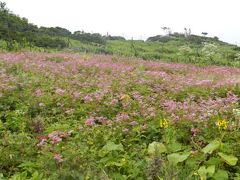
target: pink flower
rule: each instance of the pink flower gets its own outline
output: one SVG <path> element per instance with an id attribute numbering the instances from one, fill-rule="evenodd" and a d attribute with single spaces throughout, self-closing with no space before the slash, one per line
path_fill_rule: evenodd
<path id="1" fill-rule="evenodd" d="M 49 135 L 48 133 L 48 138 L 52 138 L 55 137 L 59 135 L 59 131 L 55 131 L 51 132 Z"/>
<path id="2" fill-rule="evenodd" d="M 55 159 L 57 163 L 59 163 L 63 161 L 62 156 L 61 154 L 57 153 L 58 154 L 54 154 L 54 159 Z"/>
<path id="3" fill-rule="evenodd" d="M 51 143 L 53 144 L 57 144 L 62 141 L 62 138 L 58 137 L 59 136 L 55 136 L 50 139 L 52 140 Z"/>
<path id="4" fill-rule="evenodd" d="M 43 93 L 42 92 L 39 88 L 38 91 L 37 89 L 34 93 L 34 96 L 38 97 L 42 96 Z"/>
<path id="5" fill-rule="evenodd" d="M 116 118 L 116 122 L 120 122 L 125 121 L 129 119 L 129 115 L 126 113 L 120 113 L 116 116 L 115 120 Z"/>
<path id="6" fill-rule="evenodd" d="M 63 96 L 65 94 L 65 90 L 59 88 L 57 89 L 56 89 L 55 93 L 61 96 Z"/>
<path id="7" fill-rule="evenodd" d="M 74 92 L 73 95 L 73 97 L 77 99 L 78 98 L 81 96 L 81 93 L 77 92 Z"/>
<path id="8" fill-rule="evenodd" d="M 95 122 L 93 118 L 90 118 L 85 121 L 85 125 L 91 126 L 95 124 Z"/>
<path id="9" fill-rule="evenodd" d="M 129 124 L 133 126 L 138 125 L 138 122 L 134 121 L 130 122 Z"/>
<path id="10" fill-rule="evenodd" d="M 121 131 L 125 133 L 129 132 L 129 129 L 128 128 L 125 128 Z"/>
<path id="11" fill-rule="evenodd" d="M 196 82 L 196 85 L 199 86 L 211 85 L 212 81 L 213 80 L 200 80 Z"/>
<path id="12" fill-rule="evenodd" d="M 110 103 L 110 105 L 114 106 L 117 105 L 118 101 L 117 99 L 112 99 Z"/>
<path id="13" fill-rule="evenodd" d="M 84 97 L 84 102 L 87 103 L 94 101 L 93 100 L 92 96 L 89 94 Z"/>
<path id="14" fill-rule="evenodd" d="M 47 137 L 39 137 L 39 143 L 36 145 L 39 147 L 43 146 L 47 144 Z"/>
<path id="15" fill-rule="evenodd" d="M 62 137 L 61 137 L 63 133 L 59 131 L 54 131 L 48 135 L 48 138 L 52 141 L 49 143 L 53 144 L 57 144 L 62 141 Z"/>
<path id="16" fill-rule="evenodd" d="M 191 128 L 191 132 L 193 136 L 195 136 L 201 131 L 197 128 Z"/>

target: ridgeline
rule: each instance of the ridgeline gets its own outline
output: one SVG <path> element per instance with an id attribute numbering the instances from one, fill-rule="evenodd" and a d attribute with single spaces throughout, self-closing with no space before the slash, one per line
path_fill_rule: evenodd
<path id="1" fill-rule="evenodd" d="M 160 35 L 149 37 L 146 41 L 140 40 L 127 40 L 123 37 L 110 35 L 104 36 L 98 33 L 89 33 L 82 31 L 75 31 L 73 33 L 66 29 L 61 27 L 40 27 L 28 22 L 27 18 L 22 18 L 16 15 L 7 8 L 5 3 L 0 2 L 0 51 L 45 51 L 49 52 L 54 51 L 60 51 L 90 53 L 110 54 L 116 56 L 134 57 L 141 58 L 145 60 L 159 60 L 184 63 L 191 63 L 203 65 L 223 65 L 240 67 L 240 47 L 219 40 L 218 37 L 210 37 L 174 32 L 167 35 Z"/>

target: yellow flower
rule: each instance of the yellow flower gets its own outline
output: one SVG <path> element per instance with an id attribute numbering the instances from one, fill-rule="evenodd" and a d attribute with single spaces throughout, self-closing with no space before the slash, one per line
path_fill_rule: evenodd
<path id="1" fill-rule="evenodd" d="M 163 128 L 167 128 L 169 125 L 168 121 L 164 118 L 160 120 L 160 127 Z"/>
<path id="2" fill-rule="evenodd" d="M 86 61 L 92 58 L 90 57 L 92 56 L 90 56 L 86 54 L 85 53 L 82 57 L 82 59 Z"/>
<path id="3" fill-rule="evenodd" d="M 126 95 L 121 96 L 120 100 L 127 101 L 128 103 L 131 99 L 131 97 L 129 95 L 125 94 Z"/>
<path id="4" fill-rule="evenodd" d="M 217 125 L 219 129 L 227 129 L 227 121 L 224 119 L 219 119 L 216 124 Z"/>

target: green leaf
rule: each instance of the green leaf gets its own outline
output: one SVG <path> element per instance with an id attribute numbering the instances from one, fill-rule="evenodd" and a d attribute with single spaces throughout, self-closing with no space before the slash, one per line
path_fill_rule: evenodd
<path id="1" fill-rule="evenodd" d="M 218 170 L 218 172 L 214 174 L 213 178 L 216 180 L 228 180 L 228 175 L 227 171 L 222 170 Z"/>
<path id="2" fill-rule="evenodd" d="M 167 148 L 169 152 L 177 152 L 181 150 L 182 150 L 182 145 L 180 143 L 176 142 L 172 142 L 171 144 L 168 144 Z"/>
<path id="3" fill-rule="evenodd" d="M 109 167 L 116 166 L 121 167 L 122 165 L 123 164 L 119 162 L 109 161 L 111 162 L 107 162 L 105 165 L 105 167 Z"/>
<path id="4" fill-rule="evenodd" d="M 236 164 L 238 160 L 238 158 L 234 156 L 230 155 L 227 155 L 223 153 L 219 152 L 218 155 L 228 164 L 232 166 L 236 165 Z"/>
<path id="5" fill-rule="evenodd" d="M 36 170 L 32 175 L 32 178 L 30 179 L 35 180 L 39 180 L 43 179 L 43 175 L 38 173 Z"/>
<path id="6" fill-rule="evenodd" d="M 177 165 L 177 163 L 185 161 L 190 155 L 192 153 L 188 152 L 186 153 L 174 153 L 167 156 L 169 162 L 174 165 Z"/>
<path id="7" fill-rule="evenodd" d="M 213 157 L 211 158 L 207 161 L 204 163 L 207 165 L 215 165 L 215 166 L 220 164 L 222 162 L 220 158 L 219 157 L 217 158 Z"/>
<path id="8" fill-rule="evenodd" d="M 239 173 L 235 173 L 236 178 L 235 176 L 233 179 L 236 180 L 240 180 L 240 174 Z"/>
<path id="9" fill-rule="evenodd" d="M 210 178 L 211 177 L 212 177 L 215 172 L 215 165 L 212 165 L 207 168 L 207 172 Z"/>
<path id="10" fill-rule="evenodd" d="M 100 155 L 103 156 L 112 151 L 124 151 L 123 146 L 120 142 L 120 144 L 116 144 L 113 142 L 110 141 L 108 142 L 107 143 L 102 149 L 101 148 Z"/>
<path id="11" fill-rule="evenodd" d="M 199 154 L 195 154 L 187 159 L 186 164 L 188 166 L 189 166 L 194 169 L 198 168 L 199 164 L 199 162 L 200 162 L 205 159 L 205 155 L 202 153 L 197 153 Z"/>
<path id="12" fill-rule="evenodd" d="M 201 166 L 198 170 L 198 173 L 201 178 L 206 179 L 207 175 L 207 170 L 205 166 Z"/>
<path id="13" fill-rule="evenodd" d="M 209 166 L 207 169 L 206 166 L 201 166 L 198 171 L 198 175 L 199 174 L 201 178 L 206 179 L 208 177 L 212 177 L 215 172 L 215 167 L 216 166 L 213 165 Z"/>
<path id="14" fill-rule="evenodd" d="M 221 143 L 219 141 L 215 140 L 213 141 L 207 145 L 207 146 L 202 149 L 202 150 L 204 153 L 205 154 L 210 153 L 208 154 L 212 154 L 212 152 L 219 148 Z"/>
<path id="15" fill-rule="evenodd" d="M 162 153 L 167 152 L 167 150 L 164 144 L 163 143 L 155 142 L 156 141 L 152 142 L 153 143 L 149 144 L 148 149 L 148 154 L 150 154 L 151 155 L 156 153 L 157 152 Z"/>
<path id="16" fill-rule="evenodd" d="M 0 180 L 5 180 L 5 179 L 2 173 L 0 173 Z"/>
<path id="17" fill-rule="evenodd" d="M 115 173 L 113 174 L 112 175 L 113 179 L 122 180 L 127 180 L 128 179 L 126 175 L 123 175 L 119 173 Z"/>

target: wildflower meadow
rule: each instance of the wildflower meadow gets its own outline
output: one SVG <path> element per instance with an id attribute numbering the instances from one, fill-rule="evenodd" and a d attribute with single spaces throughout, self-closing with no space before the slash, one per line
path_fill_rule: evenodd
<path id="1" fill-rule="evenodd" d="M 240 180 L 240 103 L 240 69 L 232 67 L 212 66 L 199 66 L 188 64 L 182 64 L 141 60 L 141 59 L 103 55 L 62 53 L 22 52 L 16 53 L 0 53 L 0 179 L 20 180 L 25 179 L 39 180 L 50 179 L 104 179 L 124 180 L 128 179 L 137 180 L 145 179 L 152 180 L 203 180 L 207 179 L 224 180 L 231 179 Z"/>

